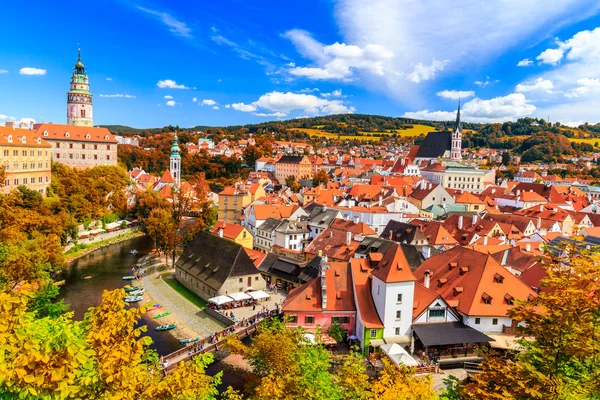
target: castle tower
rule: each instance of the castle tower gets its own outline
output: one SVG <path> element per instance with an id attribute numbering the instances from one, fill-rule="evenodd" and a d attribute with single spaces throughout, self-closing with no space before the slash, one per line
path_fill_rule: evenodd
<path id="1" fill-rule="evenodd" d="M 451 155 L 450 159 L 453 160 L 457 160 L 457 161 L 462 159 L 461 146 L 462 148 L 462 129 L 460 119 L 460 99 L 459 101 L 458 108 L 457 117 L 454 129 L 452 133 L 451 150 Z"/>
<path id="2" fill-rule="evenodd" d="M 180 187 L 180 177 L 181 161 L 181 157 L 179 153 L 180 149 L 179 148 L 177 134 L 174 137 L 174 142 L 171 148 L 170 163 L 170 173 L 174 180 L 177 187 Z"/>
<path id="3" fill-rule="evenodd" d="M 70 89 L 68 93 L 67 112 L 67 124 L 78 126 L 93 126 L 93 119 L 92 96 L 89 90 L 88 76 L 85 72 L 85 67 L 81 60 L 80 49 L 78 49 L 78 60 L 74 67 L 70 85 Z"/>

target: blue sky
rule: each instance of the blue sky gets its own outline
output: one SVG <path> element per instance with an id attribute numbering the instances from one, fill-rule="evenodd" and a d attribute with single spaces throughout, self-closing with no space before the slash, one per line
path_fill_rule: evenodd
<path id="1" fill-rule="evenodd" d="M 79 41 L 94 97 L 94 124 L 121 124 L 140 127 L 246 124 L 271 120 L 347 112 L 436 119 L 453 119 L 458 97 L 462 97 L 464 119 L 479 122 L 507 121 L 526 116 L 543 117 L 569 124 L 600 122 L 600 3 L 596 0 L 498 0 L 449 2 L 445 0 L 321 0 L 253 1 L 249 0 L 191 1 L 47 1 L 4 3 L 0 37 L 5 39 L 0 47 L 0 122 L 25 118 L 66 123 L 66 95 Z"/>

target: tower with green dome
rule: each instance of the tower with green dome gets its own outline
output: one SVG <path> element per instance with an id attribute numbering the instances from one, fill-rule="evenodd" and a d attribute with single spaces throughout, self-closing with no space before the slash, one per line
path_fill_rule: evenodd
<path id="1" fill-rule="evenodd" d="M 171 148 L 170 163 L 170 171 L 171 175 L 174 180 L 177 187 L 180 187 L 180 178 L 181 160 L 180 151 L 178 143 L 178 138 L 175 134 L 173 144 Z"/>
<path id="2" fill-rule="evenodd" d="M 89 90 L 89 85 L 88 76 L 85 71 L 85 67 L 81 60 L 80 49 L 78 49 L 78 58 L 77 62 L 74 66 L 70 85 L 70 89 L 68 93 L 67 110 L 67 124 L 77 126 L 93 126 L 93 116 L 92 95 Z"/>

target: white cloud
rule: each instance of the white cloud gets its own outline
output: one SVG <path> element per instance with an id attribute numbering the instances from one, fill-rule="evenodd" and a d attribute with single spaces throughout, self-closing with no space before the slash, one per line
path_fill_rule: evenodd
<path id="1" fill-rule="evenodd" d="M 174 100 L 170 100 L 166 102 L 167 107 L 168 106 L 171 106 L 172 107 L 176 105 L 176 102 Z"/>
<path id="2" fill-rule="evenodd" d="M 105 79 L 108 81 L 112 81 L 112 78 L 108 77 Z"/>
<path id="3" fill-rule="evenodd" d="M 564 54 L 564 50 L 560 49 L 548 49 L 543 51 L 540 55 L 536 57 L 540 64 L 546 64 L 555 65 L 559 63 L 562 58 Z"/>
<path id="4" fill-rule="evenodd" d="M 231 108 L 231 105 L 230 104 L 226 104 L 225 107 L 226 108 Z"/>
<path id="5" fill-rule="evenodd" d="M 156 85 L 160 88 L 181 89 L 189 89 L 189 88 L 182 84 L 178 84 L 173 80 L 168 79 L 164 80 L 159 80 Z"/>
<path id="6" fill-rule="evenodd" d="M 475 96 L 475 92 L 473 91 L 468 91 L 446 90 L 442 90 L 444 91 L 437 92 L 437 96 L 441 97 L 441 98 L 457 100 L 460 99 L 464 99 Z"/>
<path id="7" fill-rule="evenodd" d="M 246 104 L 242 102 L 238 103 L 234 103 L 230 105 L 232 108 L 238 111 L 247 112 L 251 112 L 256 111 L 257 107 L 255 105 L 251 104 Z"/>
<path id="8" fill-rule="evenodd" d="M 217 82 L 217 83 L 221 83 L 222 81 L 222 79 L 218 79 Z"/>
<path id="9" fill-rule="evenodd" d="M 520 60 L 517 65 L 519 67 L 524 67 L 531 66 L 533 65 L 533 61 L 527 58 L 526 59 Z"/>
<path id="10" fill-rule="evenodd" d="M 165 94 L 164 99 L 173 99 L 173 96 L 167 95 L 166 96 Z"/>
<path id="11" fill-rule="evenodd" d="M 10 116 L 7 118 L 13 121 L 16 121 L 16 118 L 13 116 Z"/>
<path id="12" fill-rule="evenodd" d="M 317 88 L 307 88 L 299 90 L 300 93 L 306 93 L 319 92 L 319 89 Z"/>
<path id="13" fill-rule="evenodd" d="M 538 91 L 542 91 L 548 93 L 552 93 L 552 89 L 554 88 L 552 81 L 539 77 L 535 81 L 522 83 L 517 85 L 515 91 L 521 93 L 534 92 Z"/>
<path id="14" fill-rule="evenodd" d="M 513 93 L 506 96 L 493 98 L 488 100 L 484 100 L 476 98 L 464 104 L 461 111 L 462 117 L 465 121 L 476 122 L 501 122 L 509 120 L 514 120 L 520 117 L 531 115 L 536 109 L 534 105 L 530 103 L 522 93 Z M 421 110 L 416 112 L 407 112 L 403 116 L 409 118 L 439 120 L 453 120 L 456 114 L 454 112 Z"/>
<path id="15" fill-rule="evenodd" d="M 212 106 L 216 105 L 218 103 L 214 100 L 210 99 L 204 99 L 203 101 L 202 99 L 201 105 L 205 105 Z"/>
<path id="16" fill-rule="evenodd" d="M 4 120 L 8 119 L 8 116 L 3 114 L 0 114 L 0 120 Z"/>
<path id="17" fill-rule="evenodd" d="M 186 38 L 192 38 L 191 30 L 186 23 L 178 20 L 170 14 L 163 12 L 154 10 L 139 6 L 136 7 L 143 12 L 158 18 L 160 21 L 168 27 L 170 32 L 174 33 L 175 35 L 180 36 Z"/>
<path id="18" fill-rule="evenodd" d="M 195 97 L 193 98 L 192 99 L 193 102 L 197 102 L 197 97 Z"/>
<path id="19" fill-rule="evenodd" d="M 100 97 L 111 98 L 135 98 L 137 97 L 132 95 L 126 94 L 100 94 Z"/>
<path id="20" fill-rule="evenodd" d="M 273 113 L 254 113 L 255 116 L 264 117 L 284 117 L 287 115 L 284 113 L 280 112 L 277 112 Z"/>
<path id="21" fill-rule="evenodd" d="M 332 114 L 351 113 L 355 111 L 354 107 L 345 105 L 342 100 L 328 100 L 309 94 L 287 92 L 287 93 L 274 91 L 263 95 L 256 101 L 250 104 L 238 103 L 231 104 L 231 107 L 239 111 L 250 112 L 258 111 L 257 114 L 265 114 L 263 116 L 286 116 L 293 111 L 299 111 L 305 114 L 317 115 Z"/>
<path id="22" fill-rule="evenodd" d="M 441 61 L 434 59 L 430 65 L 426 65 L 420 62 L 416 64 L 413 71 L 407 77 L 408 80 L 417 83 L 435 78 L 437 72 L 443 71 L 444 67 L 448 64 L 449 60 Z"/>
<path id="23" fill-rule="evenodd" d="M 22 75 L 46 75 L 47 71 L 45 69 L 41 69 L 32 67 L 25 67 L 20 69 L 19 73 Z"/>
<path id="24" fill-rule="evenodd" d="M 572 98 L 576 98 L 586 96 L 593 92 L 597 92 L 600 91 L 600 79 L 596 78 L 584 78 L 577 81 L 579 86 L 572 89 L 566 93 L 565 92 L 565 97 Z"/>
<path id="25" fill-rule="evenodd" d="M 0 74 L 5 74 L 9 72 L 8 70 L 4 69 L 0 69 Z"/>
<path id="26" fill-rule="evenodd" d="M 336 97 L 340 98 L 344 98 L 347 96 L 343 96 L 342 93 L 342 89 L 338 89 L 336 90 L 335 90 L 330 93 L 320 93 L 321 96 L 325 98 Z"/>
<path id="27" fill-rule="evenodd" d="M 596 0 L 565 0 L 553 3 L 551 8 L 542 0 L 489 0 L 485 2 L 478 2 L 476 7 L 470 2 L 458 2 L 449 7 L 447 0 L 432 0 L 421 2 L 409 0 L 338 0 L 334 3 L 334 16 L 342 36 L 340 41 L 362 48 L 369 44 L 379 44 L 395 55 L 384 62 L 384 75 L 369 74 L 356 79 L 355 83 L 372 90 L 383 92 L 403 103 L 412 103 L 419 106 L 425 103 L 426 97 L 431 91 L 430 85 L 414 85 L 407 78 L 418 64 L 429 66 L 433 60 L 449 60 L 442 71 L 435 70 L 435 79 L 461 73 L 466 69 L 473 71 L 490 64 L 512 49 L 526 46 L 562 27 L 595 15 L 600 9 L 600 3 Z M 325 61 L 300 53 L 313 64 L 304 66 L 325 69 Z M 322 50 L 317 44 L 313 49 Z"/>
<path id="28" fill-rule="evenodd" d="M 212 109 L 217 110 L 221 109 L 218 107 L 220 106 L 213 106 Z"/>
<path id="29" fill-rule="evenodd" d="M 474 84 L 480 87 L 485 87 L 489 85 L 492 85 L 501 81 L 497 80 L 491 80 L 489 76 L 486 76 L 486 80 L 484 81 L 475 81 Z"/>

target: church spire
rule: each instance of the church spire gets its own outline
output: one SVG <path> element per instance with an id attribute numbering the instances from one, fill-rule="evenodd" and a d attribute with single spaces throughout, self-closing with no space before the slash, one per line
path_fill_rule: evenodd
<path id="1" fill-rule="evenodd" d="M 73 69 L 67 103 L 67 124 L 78 126 L 93 126 L 93 118 L 92 95 L 89 90 L 89 83 L 84 64 L 81 59 L 80 47 L 78 45 L 78 57 Z"/>
<path id="2" fill-rule="evenodd" d="M 462 133 L 462 130 L 460 118 L 460 114 L 461 108 L 460 104 L 460 100 L 459 98 L 458 104 L 458 108 L 456 121 L 454 129 L 454 131 L 460 130 Z"/>
<path id="3" fill-rule="evenodd" d="M 174 180 L 177 187 L 180 187 L 180 181 L 181 159 L 180 152 L 177 135 L 175 133 L 173 144 L 171 148 L 170 163 L 170 173 Z"/>
<path id="4" fill-rule="evenodd" d="M 462 130 L 460 118 L 460 99 L 459 99 L 457 115 L 454 130 L 452 133 L 451 146 L 451 160 L 457 161 L 462 159 Z"/>

